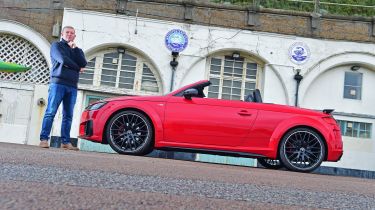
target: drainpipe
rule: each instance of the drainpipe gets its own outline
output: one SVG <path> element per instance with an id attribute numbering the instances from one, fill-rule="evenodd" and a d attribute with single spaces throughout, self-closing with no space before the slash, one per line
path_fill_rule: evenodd
<path id="1" fill-rule="evenodd" d="M 298 106 L 298 102 L 299 88 L 300 83 L 303 78 L 302 74 L 301 76 L 300 73 L 301 69 L 296 69 L 296 74 L 294 75 L 294 79 L 295 79 L 297 83 L 296 84 L 295 102 L 295 106 L 297 107 Z"/>
<path id="2" fill-rule="evenodd" d="M 178 52 L 172 52 L 172 58 L 173 58 L 171 62 L 170 60 L 170 65 L 172 68 L 172 74 L 171 76 L 170 91 L 174 90 L 173 89 L 174 77 L 176 69 L 176 68 L 178 65 L 178 61 L 176 61 L 177 58 L 179 54 Z"/>

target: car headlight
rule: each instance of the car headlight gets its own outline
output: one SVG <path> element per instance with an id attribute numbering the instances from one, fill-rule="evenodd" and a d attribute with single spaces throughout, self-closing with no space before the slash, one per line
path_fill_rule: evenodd
<path id="1" fill-rule="evenodd" d="M 97 110 L 101 108 L 109 102 L 103 101 L 101 101 L 90 105 L 85 108 L 85 110 L 90 110 L 88 111 Z"/>

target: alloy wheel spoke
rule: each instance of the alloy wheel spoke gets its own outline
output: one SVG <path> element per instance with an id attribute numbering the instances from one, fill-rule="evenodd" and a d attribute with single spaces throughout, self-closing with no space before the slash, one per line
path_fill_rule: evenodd
<path id="1" fill-rule="evenodd" d="M 312 157 L 307 153 L 304 154 L 307 159 L 305 160 L 309 162 L 309 163 L 314 162 L 314 164 L 316 160 L 314 158 L 310 158 Z"/>
<path id="2" fill-rule="evenodd" d="M 118 136 L 113 138 L 114 142 L 115 141 L 120 137 L 124 136 L 124 134 L 122 134 L 118 135 Z"/>
<path id="3" fill-rule="evenodd" d="M 306 151 L 307 154 L 314 156 L 315 160 L 319 159 L 320 158 L 313 153 L 309 151 Z"/>
<path id="4" fill-rule="evenodd" d="M 290 157 L 289 158 L 291 161 L 298 160 L 299 156 L 299 153 L 294 153 L 296 154 L 292 154 L 294 155 L 296 156 L 292 159 L 292 155 Z"/>
<path id="5" fill-rule="evenodd" d="M 127 140 L 127 136 L 125 136 L 124 139 L 123 139 L 120 147 L 123 147 L 123 145 Z"/>

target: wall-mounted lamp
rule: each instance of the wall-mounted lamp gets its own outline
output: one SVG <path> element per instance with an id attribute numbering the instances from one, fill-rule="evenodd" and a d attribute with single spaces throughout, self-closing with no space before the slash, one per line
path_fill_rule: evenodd
<path id="1" fill-rule="evenodd" d="M 117 51 L 118 53 L 123 54 L 125 53 L 125 48 L 119 47 L 118 46 Z"/>
<path id="2" fill-rule="evenodd" d="M 240 57 L 240 53 L 238 52 L 233 52 L 232 54 L 232 58 L 235 59 L 241 58 Z"/>
<path id="3" fill-rule="evenodd" d="M 360 69 L 361 67 L 358 65 L 354 65 L 350 68 L 352 71 L 356 71 Z"/>
<path id="4" fill-rule="evenodd" d="M 173 58 L 174 59 L 175 59 L 179 56 L 179 52 L 174 52 L 174 50 L 171 54 Z"/>
<path id="5" fill-rule="evenodd" d="M 178 60 L 177 62 L 176 60 L 179 54 L 179 52 L 172 52 L 172 61 L 170 61 L 170 64 L 172 67 L 174 71 L 177 66 L 178 64 Z"/>

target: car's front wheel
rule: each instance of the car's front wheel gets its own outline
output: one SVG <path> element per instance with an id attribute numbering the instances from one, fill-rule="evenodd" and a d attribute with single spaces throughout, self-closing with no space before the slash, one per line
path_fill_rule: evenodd
<path id="1" fill-rule="evenodd" d="M 286 133 L 282 139 L 279 152 L 281 161 L 289 170 L 301 172 L 309 172 L 314 170 L 319 167 L 323 160 L 325 155 L 326 149 L 322 137 L 313 130 L 309 128 L 296 128 Z"/>
<path id="2" fill-rule="evenodd" d="M 153 129 L 150 120 L 143 114 L 137 111 L 129 110 L 125 110 L 118 113 L 109 120 L 108 125 L 106 129 L 106 134 L 107 140 L 112 149 L 121 154 L 139 155 L 143 155 L 147 154 L 152 151 L 153 145 Z"/>
<path id="3" fill-rule="evenodd" d="M 264 158 L 259 158 L 257 159 L 258 163 L 259 163 L 264 167 L 270 169 L 279 169 L 283 167 L 283 165 L 280 160 L 276 159 Z"/>

